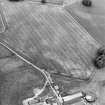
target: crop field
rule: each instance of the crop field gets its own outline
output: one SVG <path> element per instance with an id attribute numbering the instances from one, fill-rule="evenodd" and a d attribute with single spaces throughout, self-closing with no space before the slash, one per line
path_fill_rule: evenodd
<path id="1" fill-rule="evenodd" d="M 96 93 L 99 99 L 96 105 L 100 105 L 100 101 L 101 99 L 103 105 L 104 98 L 100 99 L 100 94 L 104 96 L 100 89 L 105 90 L 101 85 L 105 84 L 104 83 L 104 74 L 103 69 L 98 70 L 98 69 L 94 67 L 92 60 L 95 56 L 97 49 L 101 47 L 102 42 L 104 42 L 104 25 L 99 24 L 104 17 L 97 17 L 103 13 L 96 13 L 98 16 L 95 15 L 94 9 L 90 13 L 84 13 L 86 8 L 81 11 L 83 7 L 82 8 L 80 4 L 76 3 L 72 5 L 68 5 L 64 7 L 59 6 L 50 4 L 48 5 L 41 5 L 39 2 L 35 3 L 28 1 L 20 3 L 11 3 L 6 1 L 2 1 L 0 6 L 2 7 L 0 22 L 0 31 L 5 30 L 0 33 L 0 43 L 4 43 L 0 46 L 0 105 L 22 105 L 22 100 L 33 95 L 33 88 L 42 88 L 45 82 L 45 77 L 38 71 L 30 65 L 24 61 L 4 47 L 2 45 L 7 45 L 8 48 L 11 48 L 18 53 L 23 57 L 31 62 L 38 67 L 47 71 L 51 76 L 55 83 L 59 85 L 62 89 L 62 91 L 70 93 L 77 91 L 83 90 L 85 91 L 90 90 Z M 45 95 L 50 91 L 46 90 Z M 101 38 L 98 35 L 100 34 Z"/>

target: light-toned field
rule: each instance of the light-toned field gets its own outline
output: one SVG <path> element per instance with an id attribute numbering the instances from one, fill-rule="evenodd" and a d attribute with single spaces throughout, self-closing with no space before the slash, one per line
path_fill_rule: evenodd
<path id="1" fill-rule="evenodd" d="M 79 23 L 85 27 L 86 30 L 87 28 L 87 30 L 92 36 L 93 37 L 100 43 L 103 45 L 105 45 L 105 5 L 104 7 L 105 1 L 103 0 L 92 0 L 92 5 L 93 3 L 92 7 L 89 8 L 82 5 L 81 2 L 77 2 L 69 6 L 65 6 L 66 9 L 71 13 L 72 13 L 72 14 Z"/>

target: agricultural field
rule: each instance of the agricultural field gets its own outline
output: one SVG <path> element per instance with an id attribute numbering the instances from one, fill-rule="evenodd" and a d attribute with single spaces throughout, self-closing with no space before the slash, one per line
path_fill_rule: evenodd
<path id="1" fill-rule="evenodd" d="M 61 6 L 63 1 L 59 1 L 55 4 L 56 0 L 54 1 L 49 0 L 47 4 L 42 5 L 39 1 L 35 2 L 27 0 L 27 1 L 19 3 L 13 3 L 6 1 L 1 1 L 0 8 L 0 105 L 23 105 L 22 100 L 34 96 L 33 90 L 37 88 L 39 89 L 43 88 L 46 79 L 43 74 L 36 67 L 37 67 L 43 70 L 43 69 L 50 74 L 52 79 L 60 88 L 62 93 L 72 94 L 78 91 L 82 91 L 86 92 L 90 91 L 94 93 L 97 98 L 96 102 L 87 105 L 105 105 L 104 99 L 105 101 L 104 95 L 105 93 L 104 84 L 105 86 L 104 67 L 100 68 L 95 67 L 93 60 L 95 59 L 97 50 L 104 44 L 105 37 L 104 34 L 104 13 L 104 6 L 97 1 L 93 0 L 93 4 L 92 7 L 85 7 L 81 4 L 80 0 L 76 2 L 71 3 L 67 5 Z M 50 94 L 50 90 L 46 88 L 42 96 Z M 80 102 L 71 105 L 85 105 L 81 100 Z"/>

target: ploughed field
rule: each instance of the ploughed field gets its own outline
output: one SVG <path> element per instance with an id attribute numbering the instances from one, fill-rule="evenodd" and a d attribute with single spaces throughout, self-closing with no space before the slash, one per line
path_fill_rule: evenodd
<path id="1" fill-rule="evenodd" d="M 27 2 L 17 3 L 12 4 L 6 1 L 1 3 L 3 13 L 7 23 L 5 23 L 6 27 L 5 32 L 1 33 L 0 37 L 0 41 L 2 41 L 12 47 L 16 51 L 23 55 L 40 68 L 45 70 L 52 74 L 53 80 L 60 86 L 61 86 L 63 91 L 70 93 L 77 90 L 86 90 L 90 89 L 95 92 L 96 91 L 99 98 L 100 92 L 100 88 L 98 82 L 102 80 L 96 78 L 102 74 L 92 65 L 92 60 L 95 56 L 96 51 L 101 45 L 94 39 L 92 37 L 86 30 L 75 21 L 69 12 L 65 9 L 56 5 L 41 5 L 38 3 Z M 1 105 L 22 105 L 21 101 L 25 98 L 29 97 L 33 95 L 32 90 L 37 87 L 42 87 L 45 81 L 44 76 L 39 72 L 21 60 L 13 54 L 8 51 L 8 50 L 1 46 L 0 51 L 0 58 L 1 58 L 0 62 L 1 72 L 0 97 Z M 65 78 L 59 74 L 63 74 L 62 73 L 68 76 L 70 78 Z M 3 25 L 0 26 L 1 30 L 3 29 Z M 54 73 L 58 73 L 59 75 L 54 75 Z M 2 20 L 1 23 L 2 25 Z"/>

